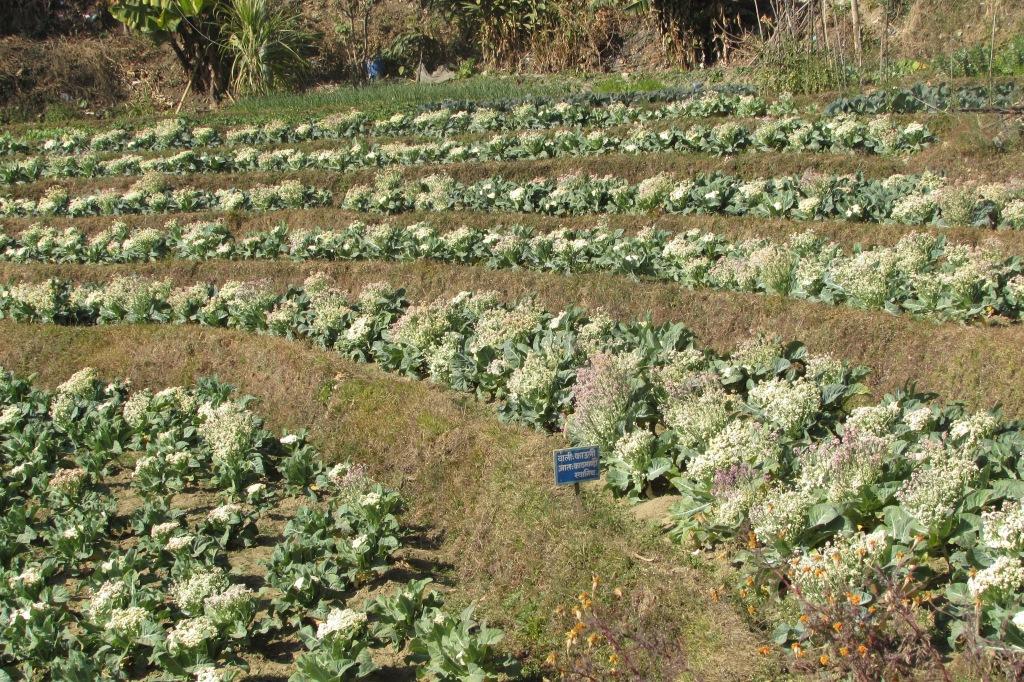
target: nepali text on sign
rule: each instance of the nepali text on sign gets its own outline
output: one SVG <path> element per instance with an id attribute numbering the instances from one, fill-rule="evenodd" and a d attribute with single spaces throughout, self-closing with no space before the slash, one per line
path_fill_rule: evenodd
<path id="1" fill-rule="evenodd" d="M 600 462 L 599 449 L 596 445 L 554 450 L 554 469 L 556 485 L 574 484 L 586 481 L 598 480 L 600 473 Z"/>

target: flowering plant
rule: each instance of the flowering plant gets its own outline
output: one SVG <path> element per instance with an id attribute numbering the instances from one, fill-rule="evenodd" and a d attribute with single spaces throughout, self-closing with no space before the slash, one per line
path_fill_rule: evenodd
<path id="1" fill-rule="evenodd" d="M 249 547 L 255 543 L 259 532 L 257 527 L 256 520 L 246 507 L 238 503 L 227 503 L 216 507 L 209 511 L 205 520 L 199 528 L 199 532 L 213 538 L 221 548 L 226 549 L 232 546 Z"/>
<path id="2" fill-rule="evenodd" d="M 315 630 L 308 626 L 299 630 L 299 636 L 310 650 L 299 657 L 296 662 L 296 672 L 290 680 L 314 680 L 320 682 L 357 679 L 365 677 L 377 669 L 370 655 L 366 614 L 348 609 L 332 609 Z"/>
<path id="3" fill-rule="evenodd" d="M 280 442 L 286 453 L 278 467 L 288 485 L 304 490 L 308 490 L 310 485 L 314 483 L 323 469 L 322 463 L 315 449 L 305 442 L 305 433 L 289 434 L 281 438 Z"/>

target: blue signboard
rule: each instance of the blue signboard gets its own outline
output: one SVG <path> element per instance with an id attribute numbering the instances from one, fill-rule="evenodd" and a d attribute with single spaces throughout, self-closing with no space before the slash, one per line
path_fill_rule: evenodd
<path id="1" fill-rule="evenodd" d="M 555 485 L 577 484 L 586 481 L 598 480 L 600 473 L 600 461 L 599 448 L 595 446 L 589 446 L 554 450 L 554 463 Z"/>

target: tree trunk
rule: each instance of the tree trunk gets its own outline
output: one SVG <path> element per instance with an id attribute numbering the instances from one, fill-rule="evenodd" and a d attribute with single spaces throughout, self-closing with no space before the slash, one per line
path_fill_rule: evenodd
<path id="1" fill-rule="evenodd" d="M 830 43 L 828 34 L 827 11 L 826 0 L 821 0 L 820 7 L 820 16 L 823 39 L 823 45 L 830 62 L 831 60 L 831 56 Z"/>
<path id="2" fill-rule="evenodd" d="M 863 68 L 863 54 L 861 36 L 861 24 L 859 0 L 851 0 L 851 16 L 853 32 L 854 48 L 858 69 Z"/>
<path id="3" fill-rule="evenodd" d="M 363 56 L 364 67 L 366 61 L 370 59 L 369 48 L 369 8 L 362 17 L 363 21 Z"/>
<path id="4" fill-rule="evenodd" d="M 891 17 L 892 19 L 893 0 L 887 0 L 883 4 L 883 10 L 884 14 L 883 21 L 883 29 L 880 46 L 879 65 L 883 73 L 883 77 L 887 78 L 888 71 L 887 67 L 888 53 L 888 43 Z"/>
<path id="5" fill-rule="evenodd" d="M 189 74 L 189 80 L 190 86 L 194 79 L 194 66 L 185 51 L 184 47 L 178 44 L 177 40 L 172 36 L 169 41 L 173 51 L 184 71 Z"/>

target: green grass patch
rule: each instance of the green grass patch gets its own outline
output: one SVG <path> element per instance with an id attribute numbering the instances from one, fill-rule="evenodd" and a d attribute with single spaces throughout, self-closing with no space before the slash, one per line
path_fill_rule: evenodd
<path id="1" fill-rule="evenodd" d="M 483 75 L 437 84 L 389 81 L 357 86 L 340 86 L 308 92 L 275 94 L 264 97 L 242 99 L 218 112 L 210 118 L 228 120 L 236 118 L 248 120 L 275 118 L 302 120 L 318 114 L 355 108 L 376 116 L 391 114 L 402 109 L 448 100 L 495 100 L 534 97 L 564 97 L 581 89 L 577 81 L 564 78 L 487 76 Z"/>
<path id="2" fill-rule="evenodd" d="M 660 78 L 652 76 L 644 76 L 637 78 L 628 78 L 623 74 L 622 76 L 609 76 L 596 79 L 592 85 L 592 91 L 601 94 L 611 94 L 629 92 L 643 92 L 657 90 L 667 87 L 664 81 Z"/>

